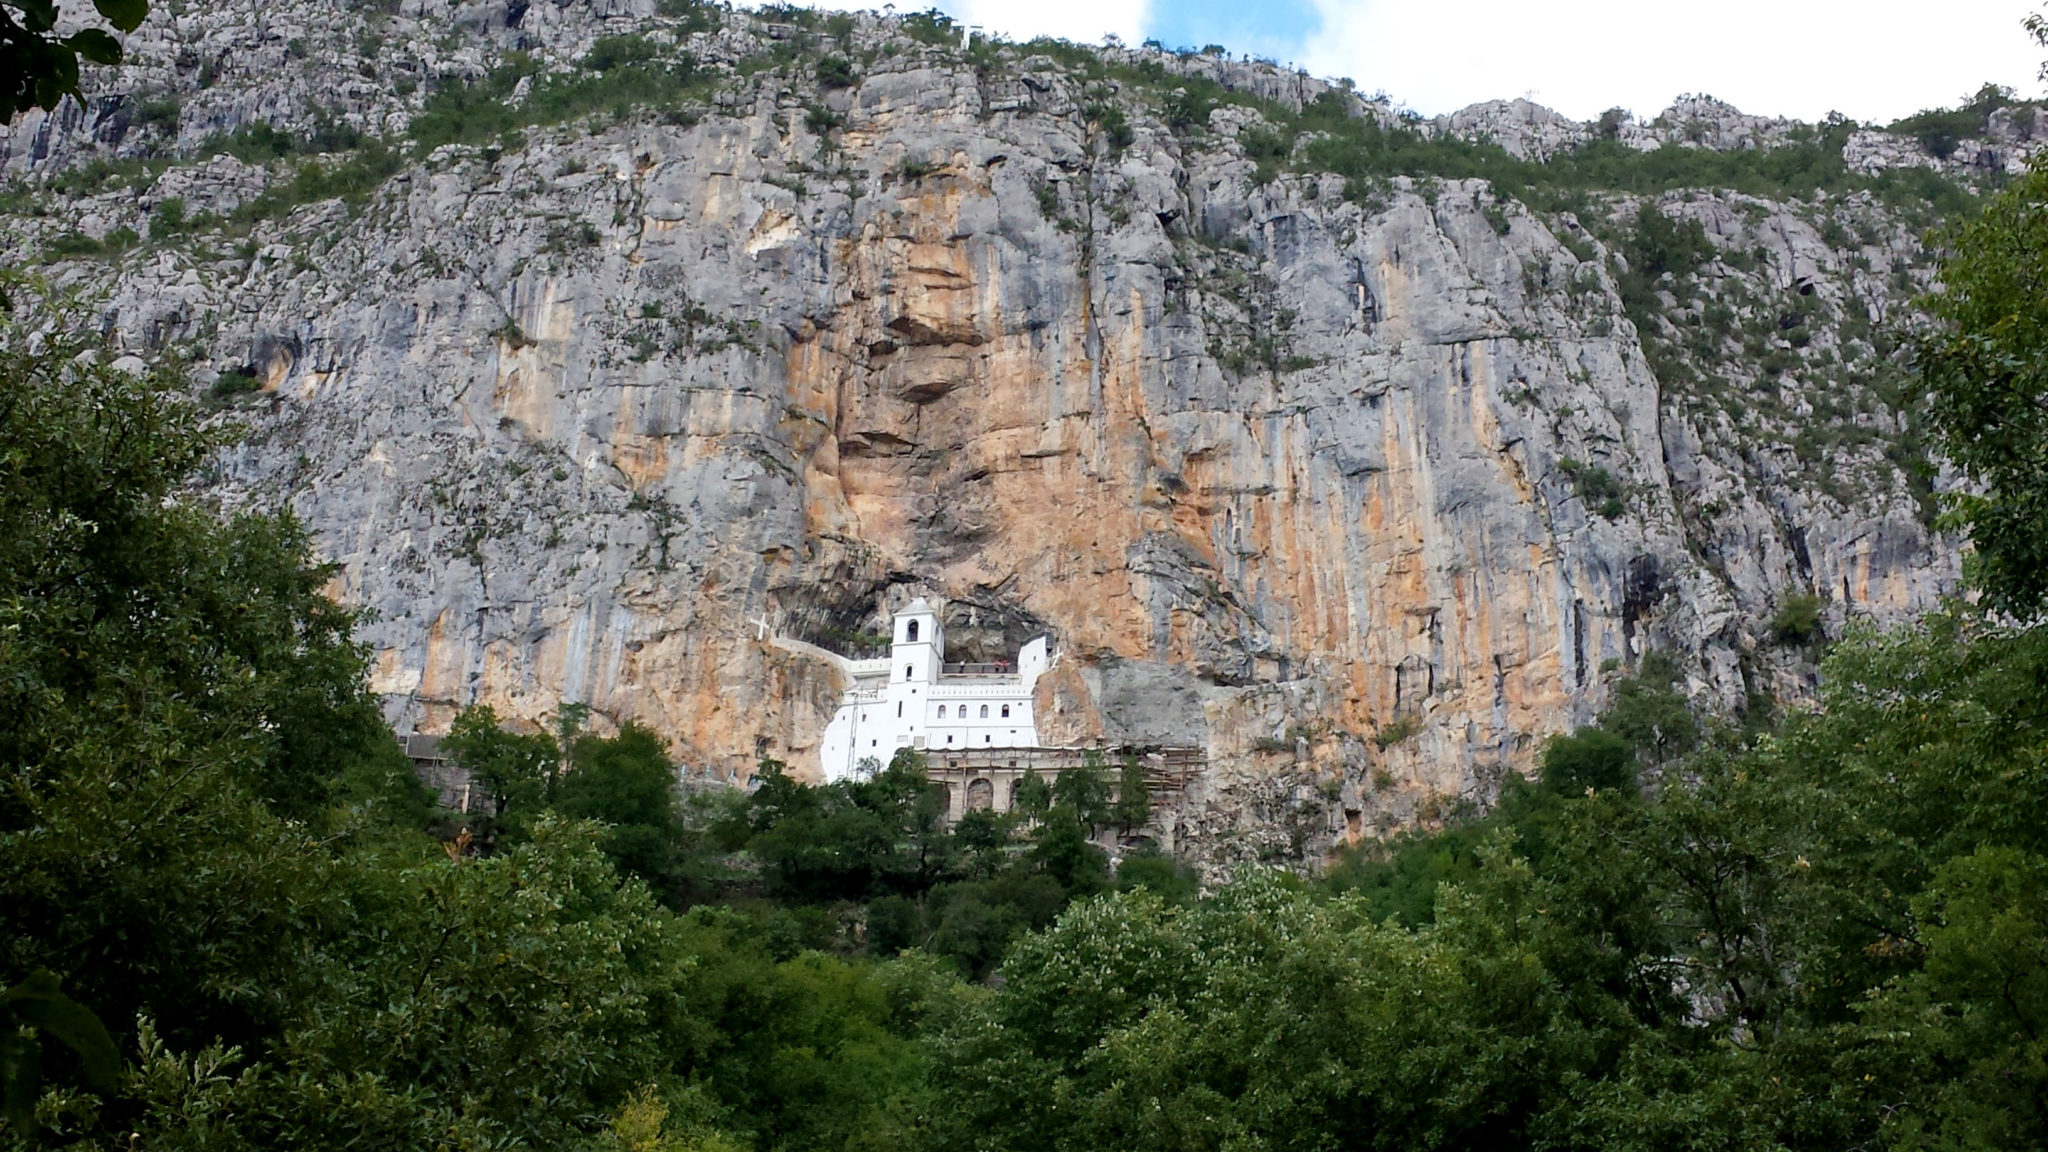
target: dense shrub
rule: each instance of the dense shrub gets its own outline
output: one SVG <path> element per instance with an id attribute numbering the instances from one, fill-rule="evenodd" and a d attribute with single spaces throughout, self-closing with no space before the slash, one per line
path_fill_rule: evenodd
<path id="1" fill-rule="evenodd" d="M 595 40 L 591 48 L 579 62 L 579 66 L 590 71 L 605 72 L 624 66 L 644 63 L 657 59 L 661 51 L 658 45 L 643 36 L 627 34 L 601 37 Z"/>
<path id="2" fill-rule="evenodd" d="M 826 56 L 819 60 L 816 70 L 816 77 L 820 85 L 827 88 L 842 88 L 852 86 L 857 79 L 852 63 L 842 56 Z"/>
<path id="3" fill-rule="evenodd" d="M 1771 636 L 1777 643 L 1794 645 L 1805 644 L 1819 638 L 1822 633 L 1822 600 L 1817 596 L 1807 593 L 1788 593 L 1781 600 L 1768 625 Z"/>
<path id="4" fill-rule="evenodd" d="M 2014 94 L 2011 89 L 1987 83 L 1956 108 L 1923 111 L 1895 122 L 1888 127 L 1888 131 L 1912 137 L 1921 148 L 1940 159 L 1949 159 L 1962 139 L 1984 135 L 1991 113 L 2014 104 Z"/>
<path id="5" fill-rule="evenodd" d="M 489 144 L 509 141 L 524 128 L 560 123 L 594 114 L 611 113 L 623 116 L 643 107 L 671 107 L 700 100 L 714 81 L 698 75 L 694 61 L 685 53 L 663 61 L 650 43 L 637 37 L 622 37 L 623 44 L 600 39 L 580 72 L 568 74 L 540 74 L 533 60 L 516 57 L 476 83 L 445 86 L 429 96 L 407 133 L 421 154 L 447 144 Z M 526 97 L 515 108 L 508 99 L 522 78 L 532 80 Z"/>

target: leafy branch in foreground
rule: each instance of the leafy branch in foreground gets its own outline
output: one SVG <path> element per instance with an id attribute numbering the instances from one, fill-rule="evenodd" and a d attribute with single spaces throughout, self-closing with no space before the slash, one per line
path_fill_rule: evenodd
<path id="1" fill-rule="evenodd" d="M 0 993 L 0 1115 L 20 1131 L 29 1132 L 35 1129 L 35 1104 L 42 1082 L 40 1038 L 44 1034 L 73 1050 L 86 1080 L 98 1091 L 109 1092 L 114 1089 L 120 1064 L 118 1053 L 104 1026 L 91 1011 L 61 993 L 61 980 L 46 970 L 38 970 L 25 981 Z"/>
<path id="2" fill-rule="evenodd" d="M 57 0 L 0 0 L 0 96 L 10 117 L 37 107 L 54 110 L 66 96 L 78 98 L 80 58 L 94 64 L 117 65 L 124 58 L 121 44 L 106 28 L 86 28 L 64 37 L 54 32 L 59 16 Z M 94 6 L 115 30 L 125 33 L 134 31 L 148 14 L 147 0 L 94 0 Z"/>

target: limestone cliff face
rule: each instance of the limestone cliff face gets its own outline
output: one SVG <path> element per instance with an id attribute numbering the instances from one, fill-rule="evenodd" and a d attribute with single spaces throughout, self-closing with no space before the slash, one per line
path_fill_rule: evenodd
<path id="1" fill-rule="evenodd" d="M 914 594 L 948 599 L 955 641 L 1001 653 L 1043 628 L 1062 655 L 1039 689 L 1040 730 L 1056 740 L 1202 744 L 1211 766 L 1174 831 L 1242 853 L 1303 849 L 1426 814 L 1431 797 L 1486 797 L 1546 736 L 1592 718 L 1612 678 L 1654 647 L 1677 653 L 1703 706 L 1730 710 L 1755 691 L 1799 692 L 1811 670 L 1765 623 L 1790 595 L 1819 595 L 1830 627 L 1922 611 L 1954 583 L 1956 546 L 1925 529 L 1912 483 L 1891 458 L 1906 417 L 1876 399 L 1889 354 L 1869 332 L 1925 281 L 1913 222 L 1866 197 L 1796 205 L 1701 189 L 1654 202 L 1667 217 L 1700 220 L 1713 247 L 1702 301 L 1665 293 L 1653 333 L 1628 319 L 1601 224 L 1634 216 L 1635 199 L 1607 198 L 1597 219 L 1532 211 L 1475 181 L 1394 178 L 1362 196 L 1336 176 L 1260 176 L 1238 141 L 1258 112 L 1226 105 L 1189 127 L 1049 56 L 920 44 L 870 16 L 828 34 L 735 14 L 683 35 L 645 5 L 415 5 L 390 18 L 325 16 L 288 28 L 296 4 L 220 8 L 137 41 L 146 81 L 223 111 L 206 130 L 319 107 L 395 132 L 425 92 L 334 92 L 280 78 L 262 54 L 293 32 L 336 54 L 367 26 L 443 85 L 525 50 L 566 69 L 599 35 L 637 29 L 723 73 L 704 105 L 532 127 L 502 146 L 451 145 L 404 164 L 359 206 L 316 200 L 231 238 L 162 242 L 114 261 L 59 264 L 59 277 L 105 291 L 108 328 L 140 354 L 190 356 L 198 379 L 246 365 L 262 389 L 233 409 L 250 438 L 222 461 L 217 488 L 229 498 L 288 502 L 338 565 L 336 595 L 375 612 L 363 631 L 395 723 L 434 730 L 472 700 L 532 719 L 568 698 L 658 727 L 690 762 L 742 770 L 764 753 L 802 762 L 822 734 L 840 688 L 830 668 L 762 641 L 763 626 L 843 649 Z M 281 167 L 206 159 L 190 124 L 170 142 L 76 116 L 16 124 L 5 157 L 24 187 L 94 151 L 184 150 L 139 191 L 84 197 L 71 220 L 17 216 L 17 255 L 83 218 L 87 232 L 144 224 L 165 197 L 224 214 L 286 178 Z M 1169 66 L 1297 107 L 1323 86 L 1267 67 L 1167 58 Z M 1698 329 L 1733 348 L 1717 376 L 1739 400 L 1653 370 L 1645 346 L 1709 363 Z M 191 44 L 219 50 L 212 88 L 191 91 L 175 63 Z M 850 85 L 820 85 L 812 62 L 835 49 L 862 60 Z M 1737 348 L 1745 325 L 1792 361 L 1747 367 Z M 1101 101 L 1123 101 L 1130 139 L 1103 128 Z M 1507 105 L 1503 125 L 1551 122 Z"/>

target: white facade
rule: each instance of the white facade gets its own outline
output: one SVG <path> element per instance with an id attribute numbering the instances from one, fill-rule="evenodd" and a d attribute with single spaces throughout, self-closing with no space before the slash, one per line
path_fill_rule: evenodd
<path id="1" fill-rule="evenodd" d="M 856 661 L 833 657 L 852 681 L 820 744 L 821 770 L 828 782 L 852 776 L 866 759 L 885 766 L 900 747 L 932 752 L 1036 747 L 1037 737 L 1032 711 L 1033 686 L 1049 664 L 1047 639 L 1039 636 L 1020 649 L 1014 669 L 989 665 L 946 664 L 943 631 L 938 613 L 920 599 L 894 614 L 890 657 Z"/>

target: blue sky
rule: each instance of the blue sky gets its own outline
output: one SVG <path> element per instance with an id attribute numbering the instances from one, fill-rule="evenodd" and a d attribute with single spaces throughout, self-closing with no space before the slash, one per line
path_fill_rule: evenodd
<path id="1" fill-rule="evenodd" d="M 1191 0 L 1178 3 L 1155 2 L 1146 7 L 1143 33 L 1169 47 L 1199 48 L 1211 44 L 1222 44 L 1234 52 L 1244 52 L 1292 59 L 1302 54 L 1302 48 L 1323 25 L 1322 13 L 1309 0 L 1278 0 L 1272 3 L 1251 3 L 1244 0 Z"/>
<path id="2" fill-rule="evenodd" d="M 1617 105 L 1651 117 L 1681 93 L 1709 93 L 1751 112 L 1814 119 L 1834 110 L 1865 121 L 1887 121 L 1927 107 L 1951 104 L 1986 80 L 2006 85 L 2029 97 L 2043 94 L 2037 72 L 2045 52 L 2020 27 L 2037 4 L 2024 0 L 1719 0 L 1713 5 L 1606 0 L 1035 0 L 936 0 L 955 17 L 1016 38 L 1050 34 L 1092 44 L 1113 33 L 1132 45 L 1151 37 L 1171 47 L 1215 44 L 1299 65 L 1320 76 L 1350 76 L 1365 92 L 1384 91 L 1404 105 L 1432 115 L 1484 100 L 1525 96 L 1581 119 Z M 898 10 L 925 6 L 908 0 Z"/>

